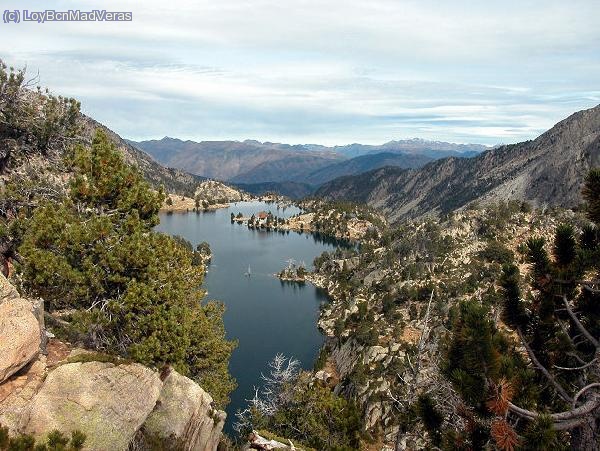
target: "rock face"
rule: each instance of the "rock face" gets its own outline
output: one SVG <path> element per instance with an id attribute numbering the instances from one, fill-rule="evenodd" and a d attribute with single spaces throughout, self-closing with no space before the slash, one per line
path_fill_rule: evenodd
<path id="1" fill-rule="evenodd" d="M 215 451 L 218 445 L 225 419 L 225 413 L 214 408 L 212 398 L 196 383 L 172 370 L 163 381 L 158 372 L 139 364 L 101 362 L 97 361 L 75 362 L 76 356 L 90 353 L 53 339 L 49 341 L 46 355 L 40 353 L 40 345 L 46 332 L 43 323 L 43 301 L 23 299 L 4 277 L 0 275 L 0 424 L 8 427 L 11 434 L 26 433 L 42 438 L 55 429 L 67 434 L 76 429 L 86 434 L 85 450 L 126 451 L 132 443 L 144 443 L 144 438 L 161 439 L 169 449 L 173 443 L 188 451 Z"/>
<path id="2" fill-rule="evenodd" d="M 131 444 L 142 438 L 161 439 L 168 443 L 180 445 L 187 451 L 208 451 L 217 449 L 225 419 L 225 413 L 214 408 L 212 398 L 192 380 L 172 371 L 163 383 L 158 373 L 140 364 L 119 364 L 93 361 L 62 364 L 50 371 L 34 396 L 24 404 L 20 403 L 20 418 L 6 417 L 11 420 L 11 430 L 43 437 L 56 428 L 66 434 L 77 429 L 86 434 L 85 450 L 127 450 Z M 0 401 L 0 419 L 2 419 L 2 401 Z"/>
<path id="3" fill-rule="evenodd" d="M 163 383 L 157 372 L 138 364 L 117 364 L 97 361 L 59 364 L 55 369 L 47 369 L 45 357 L 34 362 L 30 370 L 21 376 L 0 385 L 0 422 L 7 425 L 12 433 L 23 432 L 42 438 L 55 429 L 67 433 L 74 430 L 80 430 L 86 434 L 85 450 L 127 450 L 132 442 L 137 441 L 140 436 L 163 439 L 167 443 L 176 443 L 187 451 L 205 451 L 217 449 L 225 419 L 225 413 L 214 408 L 212 398 L 192 380 L 172 371 Z M 49 373 L 43 381 L 44 370 Z"/>
<path id="4" fill-rule="evenodd" d="M 224 412 L 215 410 L 212 406 L 213 400 L 206 392 L 190 379 L 172 371 L 164 382 L 156 407 L 144 423 L 144 431 L 151 435 L 166 439 L 170 437 L 177 437 L 183 442 L 184 451 L 200 451 L 217 448 L 225 419 Z"/>
<path id="5" fill-rule="evenodd" d="M 4 275 L 0 273 L 0 305 L 6 300 L 20 297 L 17 291 L 8 281 Z"/>
<path id="6" fill-rule="evenodd" d="M 139 364 L 121 365 L 98 362 L 63 364 L 49 374 L 44 384 L 31 403 L 28 418 L 23 430 L 36 436 L 43 436 L 55 429 L 67 432 L 79 429 L 87 435 L 86 448 L 97 450 L 116 450 L 127 449 L 128 445 L 155 405 L 160 393 L 161 383 L 157 373 Z"/>
<path id="7" fill-rule="evenodd" d="M 4 381 L 26 365 L 37 356 L 40 350 L 41 338 L 40 326 L 37 318 L 32 312 L 33 306 L 29 301 L 17 297 L 4 300 L 0 305 L 0 383 Z"/>

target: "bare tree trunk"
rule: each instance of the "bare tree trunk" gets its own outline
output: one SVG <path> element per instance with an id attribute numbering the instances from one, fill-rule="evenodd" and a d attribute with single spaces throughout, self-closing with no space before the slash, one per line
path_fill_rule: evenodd
<path id="1" fill-rule="evenodd" d="M 600 451 L 600 418 L 597 416 L 590 416 L 585 423 L 581 426 L 572 430 L 571 433 L 571 449 L 574 451 Z"/>

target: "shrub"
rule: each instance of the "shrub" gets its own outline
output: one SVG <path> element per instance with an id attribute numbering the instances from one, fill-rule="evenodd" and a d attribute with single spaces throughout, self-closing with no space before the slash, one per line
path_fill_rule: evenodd
<path id="1" fill-rule="evenodd" d="M 8 433 L 8 428 L 0 425 L 0 451 L 77 451 L 82 449 L 85 443 L 86 435 L 80 431 L 76 430 L 72 432 L 70 438 L 66 436 L 58 430 L 54 430 L 49 433 L 45 442 L 36 444 L 35 438 L 27 434 L 19 434 L 11 438 Z"/>

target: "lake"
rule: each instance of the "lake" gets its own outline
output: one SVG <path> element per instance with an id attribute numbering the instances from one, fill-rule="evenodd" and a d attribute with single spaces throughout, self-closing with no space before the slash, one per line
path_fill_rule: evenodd
<path id="1" fill-rule="evenodd" d="M 246 401 L 254 395 L 253 387 L 261 384 L 261 372 L 266 372 L 266 364 L 279 352 L 298 359 L 304 368 L 311 369 L 324 339 L 316 327 L 320 304 L 327 300 L 324 293 L 310 284 L 299 285 L 282 282 L 273 275 L 287 265 L 287 260 L 291 258 L 299 262 L 304 261 L 310 269 L 314 258 L 323 252 L 335 249 L 335 241 L 324 242 L 315 236 L 308 234 L 269 232 L 262 230 L 251 230 L 243 225 L 230 223 L 230 214 L 241 212 L 245 217 L 263 210 L 280 217 L 289 217 L 301 211 L 294 206 L 278 211 L 276 205 L 255 201 L 233 203 L 229 208 L 209 212 L 161 214 L 158 230 L 173 235 L 180 235 L 195 245 L 203 241 L 209 242 L 212 253 L 212 259 L 203 286 L 207 293 L 206 299 L 221 300 L 226 306 L 224 321 L 228 339 L 237 339 L 239 343 L 230 360 L 230 372 L 237 380 L 238 388 L 231 396 L 231 402 L 227 409 L 228 419 L 224 430 L 231 434 L 236 411 L 246 406 Z M 246 278 L 247 267 L 251 267 L 251 276 Z"/>

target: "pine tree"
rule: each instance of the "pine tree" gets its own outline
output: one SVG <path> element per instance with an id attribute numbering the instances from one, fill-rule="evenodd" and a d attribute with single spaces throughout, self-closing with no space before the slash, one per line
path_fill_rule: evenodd
<path id="1" fill-rule="evenodd" d="M 452 328 L 452 339 L 448 346 L 443 371 L 453 383 L 462 396 L 469 404 L 480 408 L 482 403 L 486 400 L 488 379 L 496 374 L 498 370 L 498 356 L 493 346 L 493 326 L 491 322 L 488 308 L 473 301 L 460 303 L 458 317 Z"/>
<path id="2" fill-rule="evenodd" d="M 75 309 L 70 334 L 90 348 L 116 353 L 147 365 L 161 366 L 168 363 L 182 373 L 191 376 L 210 392 L 219 406 L 227 404 L 229 392 L 236 386 L 227 370 L 228 360 L 235 344 L 226 340 L 222 320 L 223 306 L 216 303 L 201 303 L 204 293 L 200 288 L 205 270 L 195 262 L 191 244 L 151 230 L 158 222 L 158 212 L 164 198 L 162 193 L 153 191 L 138 172 L 126 164 L 118 151 L 103 133 L 97 132 L 90 150 L 79 146 L 69 158 L 73 174 L 69 198 L 60 203 L 48 203 L 38 208 L 26 222 L 20 252 L 24 259 L 20 271 L 24 287 L 30 294 L 43 297 L 49 310 Z"/>
<path id="3" fill-rule="evenodd" d="M 499 449 L 514 449 L 517 445 L 524 449 L 597 449 L 600 442 L 600 366 L 597 359 L 600 354 L 600 248 L 596 231 L 600 200 L 600 172 L 594 169 L 586 179 L 584 191 L 588 216 L 596 225 L 586 225 L 579 235 L 573 224 L 561 224 L 556 228 L 552 249 L 552 259 L 547 255 L 544 238 L 530 238 L 527 242 L 527 252 L 533 276 L 529 301 L 523 300 L 520 287 L 523 282 L 515 265 L 505 265 L 500 280 L 504 298 L 503 321 L 514 330 L 520 349 L 513 345 L 504 331 L 490 321 L 488 311 L 476 301 L 461 304 L 460 313 L 454 325 L 447 352 L 444 371 L 468 405 L 475 409 L 476 416 L 471 420 L 483 427 L 448 435 L 456 440 L 466 437 L 473 447 L 476 441 L 473 430 L 479 430 L 492 439 Z M 523 361 L 522 350 L 528 359 Z"/>
<path id="4" fill-rule="evenodd" d="M 598 226 L 600 226 L 600 168 L 595 168 L 589 172 L 585 180 L 585 184 L 582 192 L 583 196 L 587 203 L 586 209 L 589 219 Z"/>
<path id="5" fill-rule="evenodd" d="M 576 255 L 576 249 L 577 243 L 575 239 L 575 232 L 573 226 L 566 224 L 562 224 L 557 227 L 554 243 L 554 256 L 559 266 L 565 267 L 572 263 Z"/>
<path id="6" fill-rule="evenodd" d="M 503 318 L 506 323 L 512 327 L 517 328 L 523 328 L 527 326 L 529 320 L 526 309 L 521 298 L 521 293 L 519 285 L 520 281 L 519 269 L 513 264 L 503 266 L 500 282 L 503 289 L 505 301 L 503 312 Z"/>

